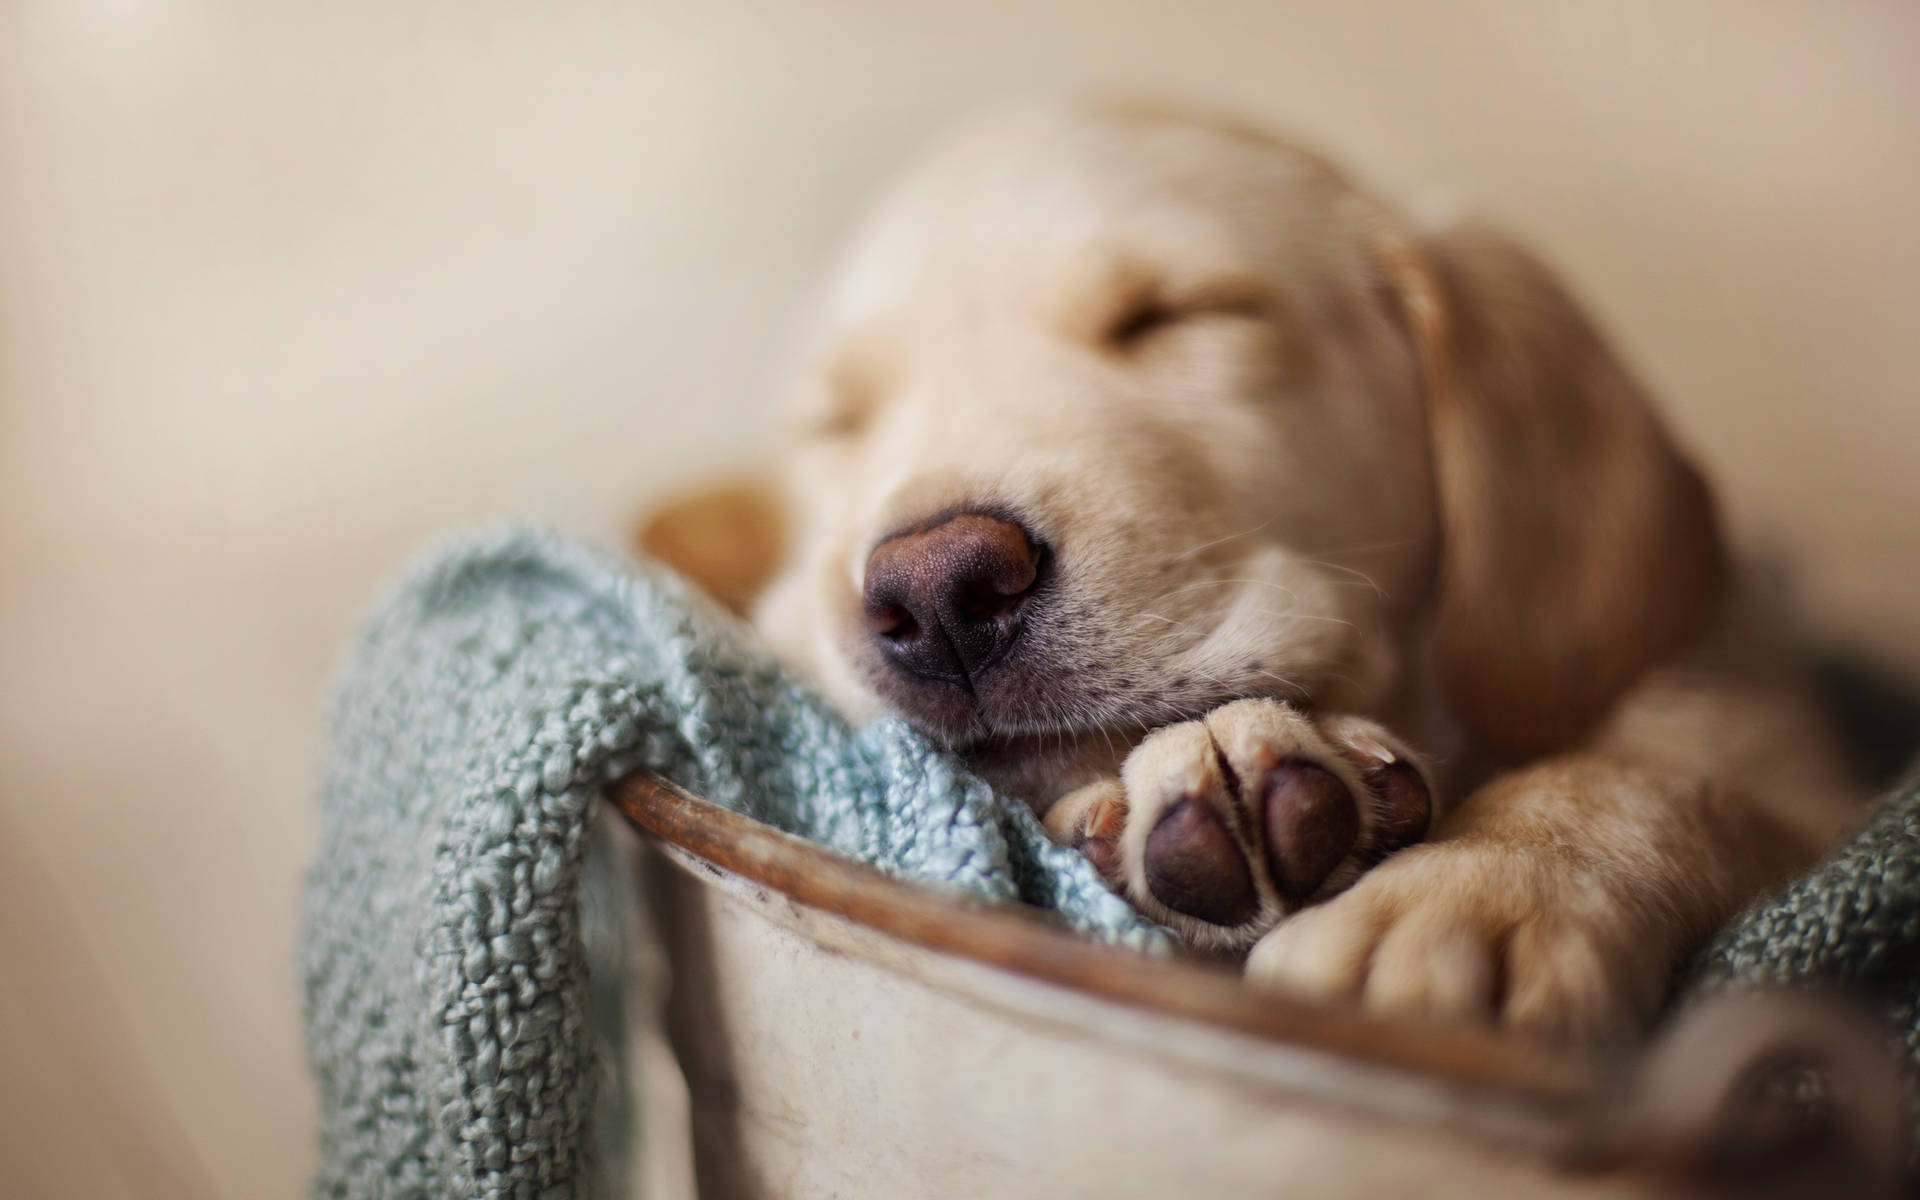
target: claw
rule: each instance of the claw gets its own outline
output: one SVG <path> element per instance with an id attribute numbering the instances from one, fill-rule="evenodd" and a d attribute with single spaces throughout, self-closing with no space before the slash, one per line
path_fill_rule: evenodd
<path id="1" fill-rule="evenodd" d="M 1121 867 L 1118 849 L 1111 839 L 1083 835 L 1072 842 L 1072 847 L 1090 862 L 1103 877 L 1112 880 L 1120 877 Z"/>

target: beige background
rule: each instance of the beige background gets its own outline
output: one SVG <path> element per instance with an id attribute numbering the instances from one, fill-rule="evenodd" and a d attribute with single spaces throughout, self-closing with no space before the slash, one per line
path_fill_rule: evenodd
<path id="1" fill-rule="evenodd" d="M 291 950 L 328 676 L 378 580 L 446 528 L 513 514 L 605 538 L 650 488 L 746 453 L 805 296 L 862 195 L 932 126 L 985 100 L 1101 83 L 1164 89 L 1230 101 L 1322 142 L 1389 190 L 1450 196 L 1503 219 L 1556 259 L 1611 324 L 1712 468 L 1748 536 L 1791 553 L 1826 628 L 1920 668 L 1920 361 L 1920 6 L 1904 3 L 1321 3 L 787 4 L 250 4 L 16 0 L 0 5 L 0 1151 L 12 1194 L 267 1197 L 299 1191 L 313 1156 Z"/>

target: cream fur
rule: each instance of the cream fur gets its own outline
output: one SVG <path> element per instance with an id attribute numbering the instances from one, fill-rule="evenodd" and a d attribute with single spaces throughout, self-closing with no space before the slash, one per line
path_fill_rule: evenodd
<path id="1" fill-rule="evenodd" d="M 1709 501 L 1624 372 L 1545 272 L 1504 247 L 1414 229 L 1317 157 L 1213 116 L 1113 105 L 1023 109 L 973 126 L 938 148 L 879 204 L 831 291 L 789 406 L 780 480 L 791 541 L 753 616 L 775 648 L 856 719 L 898 709 L 1043 809 L 1057 838 L 1108 841 L 1128 894 L 1202 946 L 1248 947 L 1254 980 L 1396 1011 L 1589 1035 L 1633 1028 L 1678 957 L 1761 888 L 1807 862 L 1856 817 L 1856 801 L 1771 625 L 1708 601 L 1716 574 Z M 981 686 L 970 712 L 929 704 L 893 680 L 859 617 L 866 557 L 891 532 L 957 507 L 1014 512 L 1051 551 L 1056 586 L 1029 622 L 1040 669 Z M 1354 792 L 1362 832 L 1354 853 L 1297 914 L 1262 867 L 1254 782 L 1275 758 L 1319 762 Z M 1212 805 L 1253 867 L 1260 915 L 1229 929 L 1165 910 L 1143 884 L 1142 840 L 1183 797 Z M 1530 711 L 1500 712 L 1505 677 L 1471 678 L 1476 662 L 1598 664 L 1630 682 L 1582 697 L 1577 737 Z M 1363 872 L 1378 799 L 1360 773 L 1397 757 L 1423 770 L 1443 815 L 1431 839 Z M 1536 419 L 1583 433 L 1568 465 L 1502 460 L 1517 425 L 1478 427 L 1473 403 L 1522 422 L 1560 372 L 1594 407 Z M 1571 526 L 1519 536 L 1454 504 L 1522 512 L 1603 524 L 1584 575 L 1552 561 Z M 1460 332 L 1536 323 L 1524 371 Z M 1682 576 L 1716 633 L 1696 641 L 1656 589 Z"/>

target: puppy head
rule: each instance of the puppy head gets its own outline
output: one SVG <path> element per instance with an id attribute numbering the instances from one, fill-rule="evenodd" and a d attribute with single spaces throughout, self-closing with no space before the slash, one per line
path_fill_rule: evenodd
<path id="1" fill-rule="evenodd" d="M 941 150 L 884 203 L 831 294 L 814 356 L 794 399 L 787 481 L 796 539 L 789 565 L 757 609 L 763 626 L 855 713 L 893 708 L 952 744 L 1081 730 L 1151 727 L 1250 693 L 1305 698 L 1344 688 L 1359 701 L 1388 682 L 1391 632 L 1430 571 L 1433 491 L 1415 355 L 1376 292 L 1366 236 L 1376 210 L 1317 159 L 1211 125 L 1133 115 L 1028 111 L 977 128 Z"/>
<path id="2" fill-rule="evenodd" d="M 1541 742 L 1593 718 L 1635 672 L 1696 622 L 1714 557 L 1706 499 L 1614 362 L 1545 274 L 1499 242 L 1421 240 L 1319 158 L 1222 121 L 1111 107 L 1021 112 L 983 123 L 939 149 L 882 202 L 834 286 L 787 412 L 779 485 L 789 537 L 754 616 L 776 647 L 856 718 L 891 709 L 955 747 L 1144 730 L 1250 694 L 1363 711 L 1378 708 L 1427 663 L 1414 632 L 1435 617 L 1440 670 L 1470 719 L 1495 740 Z M 1619 602 L 1629 579 L 1685 558 L 1684 596 L 1670 605 Z"/>

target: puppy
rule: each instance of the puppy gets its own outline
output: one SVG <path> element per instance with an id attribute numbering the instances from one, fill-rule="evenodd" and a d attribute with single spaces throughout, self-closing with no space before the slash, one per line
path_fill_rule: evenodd
<path id="1" fill-rule="evenodd" d="M 1021 109 L 974 126 L 941 146 L 888 195 L 850 251 L 793 394 L 776 475 L 694 495 L 658 514 L 642 541 L 751 618 L 773 647 L 856 720 L 896 712 L 1040 811 L 1053 838 L 1080 847 L 1141 910 L 1199 947 L 1244 953 L 1250 980 L 1389 1011 L 1590 1037 L 1629 1032 L 1655 1009 L 1674 964 L 1740 906 L 1813 859 L 1856 819 L 1861 800 L 1824 733 L 1786 639 L 1731 582 L 1710 494 L 1621 361 L 1551 272 L 1512 241 L 1482 227 L 1418 228 L 1317 156 L 1230 120 L 1137 104 Z"/>

